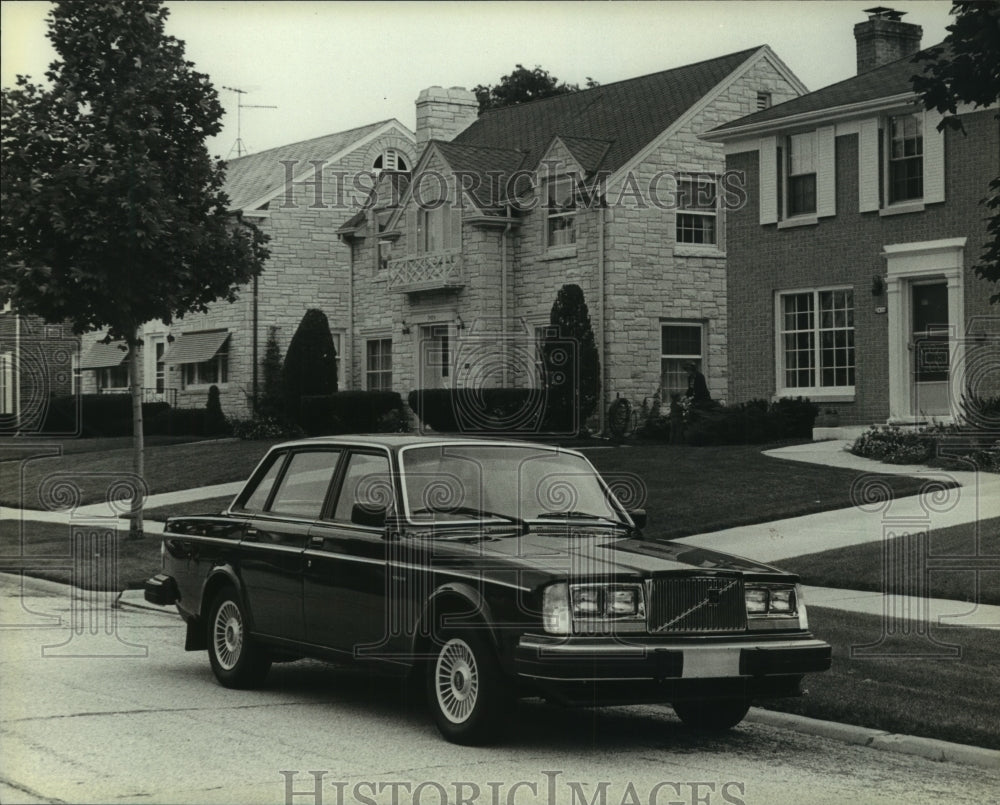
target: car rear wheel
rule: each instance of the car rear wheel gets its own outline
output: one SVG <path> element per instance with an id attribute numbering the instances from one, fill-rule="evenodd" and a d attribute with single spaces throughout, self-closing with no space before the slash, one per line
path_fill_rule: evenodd
<path id="1" fill-rule="evenodd" d="M 466 745 L 480 745 L 496 741 L 503 736 L 503 720 L 514 700 L 491 647 L 479 634 L 467 631 L 446 633 L 439 639 L 434 656 L 427 670 L 427 695 L 434 720 L 444 738 L 450 742 Z"/>
<path id="2" fill-rule="evenodd" d="M 674 703 L 673 708 L 680 719 L 687 727 L 700 730 L 721 731 L 727 730 L 739 724 L 747 714 L 749 707 L 749 701 L 742 699 L 720 700 L 688 701 Z"/>
<path id="3" fill-rule="evenodd" d="M 208 649 L 210 662 L 214 675 L 223 686 L 231 688 L 249 688 L 257 686 L 264 680 L 271 664 L 271 657 L 251 639 L 247 627 L 247 620 L 241 603 L 235 590 L 225 589 L 218 594 L 211 605 L 208 621 Z"/>

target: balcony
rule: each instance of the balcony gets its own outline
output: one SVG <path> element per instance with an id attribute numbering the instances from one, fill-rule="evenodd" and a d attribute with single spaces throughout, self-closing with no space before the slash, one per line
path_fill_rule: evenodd
<path id="1" fill-rule="evenodd" d="M 465 286 L 462 257 L 460 250 L 452 250 L 390 260 L 388 266 L 388 288 L 392 291 L 404 293 L 413 293 L 425 291 L 452 290 L 459 289 Z"/>

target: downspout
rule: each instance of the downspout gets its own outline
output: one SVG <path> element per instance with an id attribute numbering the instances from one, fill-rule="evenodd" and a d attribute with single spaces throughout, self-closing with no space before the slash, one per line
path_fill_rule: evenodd
<path id="1" fill-rule="evenodd" d="M 19 312 L 14 311 L 15 338 L 14 343 L 13 364 L 11 368 L 12 398 L 15 428 L 19 430 L 21 425 L 20 417 L 21 411 L 21 369 L 22 359 L 20 347 L 21 319 Z"/>
<path id="2" fill-rule="evenodd" d="M 505 209 L 507 222 L 501 236 L 501 356 L 503 369 L 502 374 L 504 388 L 510 386 L 510 371 L 507 340 L 508 324 L 508 295 L 509 289 L 508 266 L 508 239 L 511 228 L 511 206 L 508 201 Z"/>
<path id="3" fill-rule="evenodd" d="M 353 388 L 354 379 L 352 370 L 349 378 L 348 371 L 354 363 L 344 364 L 344 355 L 354 355 L 355 312 L 354 307 L 355 264 L 354 241 L 344 236 L 340 236 L 341 243 L 348 249 L 349 261 L 349 281 L 347 306 L 348 310 L 348 326 L 342 347 L 342 354 L 340 358 L 341 373 L 346 387 Z M 377 272 L 379 257 L 379 249 L 376 216 L 375 254 L 374 252 L 375 268 Z M 338 391 L 344 391 L 338 385 Z"/>
<path id="4" fill-rule="evenodd" d="M 600 325 L 599 354 L 601 385 L 599 395 L 599 433 L 603 435 L 606 430 L 607 390 L 608 378 L 606 338 L 607 329 L 606 322 L 606 300 L 605 283 L 606 279 L 605 258 L 605 241 L 606 207 L 602 201 L 599 207 L 598 246 L 598 305 Z"/>
<path id="5" fill-rule="evenodd" d="M 258 342 L 259 308 L 258 277 L 256 274 L 253 278 L 252 308 L 252 415 L 256 416 L 258 409 Z"/>

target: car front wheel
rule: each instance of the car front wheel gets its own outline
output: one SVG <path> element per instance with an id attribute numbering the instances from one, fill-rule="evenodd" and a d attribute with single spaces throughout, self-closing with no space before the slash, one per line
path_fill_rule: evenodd
<path id="1" fill-rule="evenodd" d="M 680 719 L 687 727 L 700 730 L 719 731 L 727 730 L 739 724 L 747 714 L 749 707 L 749 702 L 743 699 L 723 700 L 686 701 L 673 703 L 673 708 Z"/>
<path id="2" fill-rule="evenodd" d="M 247 629 L 247 620 L 241 603 L 235 590 L 227 589 L 220 592 L 213 601 L 208 618 L 208 647 L 210 663 L 214 674 L 223 686 L 231 688 L 250 688 L 259 685 L 264 679 L 271 665 L 271 660 L 267 653 L 251 639 Z"/>
<path id="3" fill-rule="evenodd" d="M 502 737 L 503 721 L 514 699 L 491 648 L 479 634 L 471 632 L 447 633 L 442 636 L 427 670 L 428 700 L 435 722 L 444 738 L 451 742 L 466 745 L 481 745 L 495 741 Z"/>

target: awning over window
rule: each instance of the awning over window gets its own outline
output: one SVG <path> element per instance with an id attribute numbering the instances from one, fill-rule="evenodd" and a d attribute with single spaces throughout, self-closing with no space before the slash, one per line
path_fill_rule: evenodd
<path id="1" fill-rule="evenodd" d="M 127 349 L 124 341 L 113 341 L 109 343 L 94 343 L 86 353 L 81 357 L 80 370 L 92 370 L 117 367 L 127 358 Z"/>
<path id="2" fill-rule="evenodd" d="M 193 363 L 202 363 L 213 358 L 227 341 L 230 335 L 228 330 L 211 330 L 213 331 L 190 332 L 179 334 L 173 344 L 164 355 L 162 360 L 166 363 L 174 364 Z"/>

